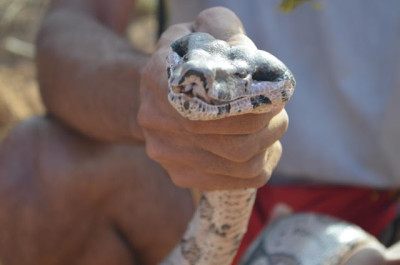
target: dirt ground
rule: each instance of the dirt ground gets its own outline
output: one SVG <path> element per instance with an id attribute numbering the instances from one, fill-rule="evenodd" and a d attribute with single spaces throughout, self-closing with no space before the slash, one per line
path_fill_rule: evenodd
<path id="1" fill-rule="evenodd" d="M 9 129 L 18 122 L 29 117 L 45 113 L 44 107 L 41 101 L 38 87 L 35 77 L 35 65 L 34 60 L 35 40 L 40 24 L 50 0 L 0 0 L 0 140 L 4 137 Z M 157 24 L 154 13 L 156 6 L 156 1 L 143 0 L 139 4 L 138 13 L 128 30 L 128 36 L 132 41 L 134 47 L 149 53 L 154 49 Z"/>

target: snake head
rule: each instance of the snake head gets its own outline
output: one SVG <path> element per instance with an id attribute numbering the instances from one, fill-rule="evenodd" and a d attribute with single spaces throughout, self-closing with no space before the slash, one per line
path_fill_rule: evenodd
<path id="1" fill-rule="evenodd" d="M 214 119 L 252 112 L 265 112 L 288 101 L 293 92 L 295 84 L 294 76 L 286 66 L 274 56 L 264 51 L 258 50 L 252 47 L 243 46 L 231 46 L 226 42 L 217 39 L 206 33 L 192 33 L 181 38 L 172 43 L 170 52 L 167 57 L 167 67 L 170 91 L 169 98 L 172 105 L 183 115 L 191 119 Z"/>

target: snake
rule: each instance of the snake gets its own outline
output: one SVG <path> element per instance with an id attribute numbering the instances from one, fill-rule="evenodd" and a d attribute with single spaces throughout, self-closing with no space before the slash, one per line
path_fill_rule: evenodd
<path id="1" fill-rule="evenodd" d="M 171 105 L 184 117 L 190 120 L 201 121 L 217 120 L 238 115 L 264 113 L 283 107 L 293 94 L 296 82 L 294 76 L 287 66 L 274 56 L 267 52 L 248 45 L 232 45 L 207 33 L 196 32 L 182 37 L 171 44 L 166 60 L 166 67 L 168 78 L 168 99 Z M 256 188 L 246 189 L 206 191 L 202 193 L 201 198 L 186 231 L 180 241 L 168 256 L 159 265 L 231 265 L 247 228 L 256 195 Z M 340 264 L 332 258 L 355 245 L 355 242 L 364 242 L 368 237 L 361 233 L 353 233 L 353 240 L 340 249 L 340 243 L 327 245 L 328 249 L 342 250 L 329 252 L 321 259 L 328 262 L 310 263 L 309 255 L 297 256 L 284 248 L 268 256 L 276 254 L 274 259 L 261 259 L 255 250 L 252 255 L 245 255 L 241 265 L 257 265 L 268 264 L 285 265 Z M 341 225 L 349 230 L 337 229 L 331 233 L 337 221 L 327 222 L 328 218 L 316 218 L 313 224 L 304 216 L 300 215 L 282 222 L 280 226 L 275 226 L 275 232 L 262 233 L 271 240 L 256 240 L 256 246 L 267 245 L 277 239 L 276 231 L 293 231 L 285 238 L 290 246 L 291 239 L 296 238 L 296 231 L 289 228 L 307 219 L 309 225 L 303 226 L 303 232 L 312 234 L 319 238 L 327 234 L 331 235 L 330 240 L 335 237 L 339 240 L 346 231 L 360 231 L 348 225 Z M 323 224 L 320 233 L 312 233 L 316 224 Z"/>
<path id="2" fill-rule="evenodd" d="M 215 38 L 207 33 L 196 32 L 186 35 L 172 43 L 166 59 L 166 66 L 169 90 L 168 99 L 171 104 L 182 116 L 192 120 L 203 121 L 214 120 L 251 113 L 265 113 L 282 106 L 288 101 L 293 93 L 295 84 L 295 78 L 288 68 L 278 59 L 265 51 L 243 45 L 232 46 L 227 42 Z M 209 265 L 213 264 L 224 265 L 230 265 L 246 231 L 256 194 L 256 189 L 252 188 L 234 190 L 222 190 L 203 192 L 197 207 L 184 235 L 177 246 L 161 264 L 166 265 Z"/>
<path id="3" fill-rule="evenodd" d="M 373 236 L 368 233 L 358 226 L 334 217 L 322 214 L 304 212 L 288 215 L 279 219 L 266 227 L 262 233 L 258 236 L 250 246 L 241 260 L 239 265 L 344 265 L 350 262 L 355 265 L 354 261 L 360 251 L 369 251 L 381 256 L 382 260 L 385 247 Z M 358 262 L 356 264 L 362 264 Z"/>

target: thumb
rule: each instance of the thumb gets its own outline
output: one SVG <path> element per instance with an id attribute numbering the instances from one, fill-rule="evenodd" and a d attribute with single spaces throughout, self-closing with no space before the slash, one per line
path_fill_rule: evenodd
<path id="1" fill-rule="evenodd" d="M 243 25 L 240 20 L 235 13 L 228 9 L 223 7 L 215 7 L 204 10 L 200 13 L 194 23 L 194 31 L 199 32 L 204 32 L 208 33 L 217 39 L 223 40 L 233 45 L 250 45 L 255 47 L 254 43 L 247 37 Z"/>

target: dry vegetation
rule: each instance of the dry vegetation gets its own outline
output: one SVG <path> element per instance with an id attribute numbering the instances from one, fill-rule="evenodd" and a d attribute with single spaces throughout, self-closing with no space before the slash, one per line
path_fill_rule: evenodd
<path id="1" fill-rule="evenodd" d="M 49 0 L 0 0 L 0 139 L 3 138 L 7 131 L 16 123 L 31 116 L 43 114 L 45 110 L 41 102 L 37 84 L 35 77 L 34 54 L 34 47 L 35 39 L 41 20 L 45 13 Z M 146 52 L 151 52 L 154 47 L 156 27 L 156 20 L 154 17 L 155 1 L 144 0 L 139 3 L 138 14 L 128 30 L 128 34 L 132 41 L 134 46 Z"/>
<path id="2" fill-rule="evenodd" d="M 0 137 L 4 136 L 7 130 L 15 123 L 30 116 L 43 113 L 44 109 L 41 103 L 35 79 L 35 75 L 33 58 L 34 42 L 38 27 L 48 1 L 8 0 L 0 0 Z"/>

